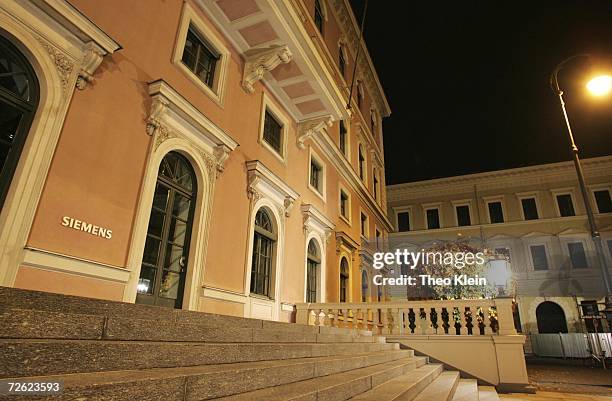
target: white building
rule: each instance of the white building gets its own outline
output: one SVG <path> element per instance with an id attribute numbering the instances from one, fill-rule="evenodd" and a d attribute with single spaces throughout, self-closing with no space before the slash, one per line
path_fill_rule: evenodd
<path id="1" fill-rule="evenodd" d="M 409 247 L 418 248 L 436 241 L 454 241 L 458 239 L 502 253 L 509 253 L 513 278 L 517 283 L 516 292 L 522 332 L 529 333 L 585 330 L 585 324 L 580 317 L 580 305 L 603 302 L 605 291 L 573 162 L 556 163 L 459 176 L 388 186 L 388 210 L 397 232 L 390 235 L 390 241 Z M 595 219 L 602 237 L 608 266 L 612 265 L 612 208 L 610 202 L 612 183 L 612 156 L 584 159 L 583 164 L 590 199 L 594 207 Z M 404 286 L 393 290 L 391 296 L 395 298 L 411 296 Z M 581 309 L 585 311 L 596 306 L 586 306 Z M 593 330 L 591 322 L 588 329 Z"/>

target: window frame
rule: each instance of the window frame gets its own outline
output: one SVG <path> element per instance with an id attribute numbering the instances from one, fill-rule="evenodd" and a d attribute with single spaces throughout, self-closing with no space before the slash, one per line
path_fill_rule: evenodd
<path id="1" fill-rule="evenodd" d="M 325 33 L 325 24 L 327 20 L 327 14 L 326 5 L 324 4 L 324 0 L 315 0 L 313 6 L 313 13 L 312 17 L 314 26 L 321 36 L 324 37 Z M 321 17 L 321 27 L 317 23 L 317 10 Z"/>
<path id="2" fill-rule="evenodd" d="M 341 143 L 340 122 L 339 121 L 338 128 L 338 136 L 338 150 L 339 148 L 341 154 L 348 160 L 351 154 L 351 148 L 350 143 L 351 145 L 350 134 L 350 124 L 349 122 L 348 124 L 346 120 L 340 120 L 344 126 L 346 131 L 345 136 L 346 141 L 345 142 L 345 150 L 346 151 L 342 152 Z"/>
<path id="3" fill-rule="evenodd" d="M 305 302 L 309 303 L 312 302 L 321 302 L 321 276 L 323 257 L 322 253 L 323 251 L 321 246 L 317 240 L 313 237 L 310 237 L 306 243 L 306 264 L 305 281 L 306 279 L 305 288 Z M 315 286 L 314 292 L 315 296 L 315 300 L 313 301 L 309 300 L 309 294 L 313 292 L 311 289 L 309 292 L 309 270 L 311 263 L 315 263 L 315 278 L 314 282 Z M 312 241 L 314 243 L 319 253 L 320 254 L 316 255 L 309 253 L 309 246 Z"/>
<path id="4" fill-rule="evenodd" d="M 560 218 L 570 218 L 578 216 L 578 212 L 576 200 L 574 194 L 574 188 L 561 188 L 557 189 L 550 190 L 553 198 L 554 207 L 556 212 L 556 216 Z M 571 200 L 574 211 L 574 216 L 562 216 L 561 214 L 557 197 L 563 195 L 570 195 Z"/>
<path id="5" fill-rule="evenodd" d="M 395 224 L 396 232 L 400 233 L 413 231 L 413 223 L 412 209 L 411 205 L 406 207 L 399 207 L 393 208 L 393 210 L 395 217 Z M 408 215 L 408 223 L 409 229 L 406 231 L 400 231 L 399 228 L 399 214 L 402 213 L 407 213 Z"/>
<path id="6" fill-rule="evenodd" d="M 248 291 L 250 296 L 261 297 L 265 299 L 271 300 L 275 299 L 276 273 L 277 248 L 279 240 L 278 226 L 275 226 L 275 215 L 264 206 L 260 206 L 255 212 L 253 223 L 253 231 L 250 268 L 249 285 Z M 252 273 L 258 271 L 254 269 L 256 262 L 253 257 L 257 246 L 255 246 L 258 236 L 260 236 L 268 241 L 270 246 L 270 270 L 268 276 L 268 283 L 267 294 L 261 294 L 252 290 L 253 286 L 253 275 L 258 273 Z M 257 215 L 260 211 L 266 214 L 275 231 L 270 232 L 259 226 L 256 224 Z"/>
<path id="7" fill-rule="evenodd" d="M 487 220 L 488 224 L 503 224 L 508 222 L 506 211 L 506 207 L 503 194 L 502 196 L 487 197 L 483 198 L 485 205 Z M 491 215 L 489 207 L 489 203 L 497 203 L 498 201 L 501 205 L 502 217 L 503 221 L 501 222 L 493 223 L 491 220 Z"/>
<path id="8" fill-rule="evenodd" d="M 340 218 L 344 221 L 351 227 L 352 221 L 352 208 L 351 210 L 352 205 L 351 194 L 348 190 L 343 184 L 339 183 L 338 196 L 338 210 Z M 342 203 L 342 193 L 347 194 L 347 206 L 346 210 L 348 215 L 346 216 L 342 214 L 341 201 Z"/>
<path id="9" fill-rule="evenodd" d="M 343 80 L 346 80 L 346 72 L 348 65 L 348 58 L 346 52 L 344 43 L 340 42 L 339 41 L 338 48 L 338 69 Z"/>
<path id="10" fill-rule="evenodd" d="M 370 222 L 369 215 L 361 208 L 360 207 L 359 222 L 359 227 L 360 237 L 366 240 L 370 239 L 370 226 L 369 228 Z M 362 230 L 362 216 L 365 216 L 365 219 L 364 230 Z"/>
<path id="11" fill-rule="evenodd" d="M 473 219 L 472 200 L 470 199 L 464 199 L 460 200 L 451 201 L 454 213 L 453 213 L 455 221 L 454 222 L 456 227 L 470 227 L 476 225 Z M 457 212 L 457 208 L 463 206 L 468 206 L 468 211 L 470 223 L 469 225 L 459 225 L 459 217 Z"/>
<path id="12" fill-rule="evenodd" d="M 529 263 L 531 271 L 538 272 L 544 272 L 551 271 L 551 261 L 550 250 L 548 244 L 544 242 L 535 242 L 526 244 L 529 257 Z M 538 247 L 540 246 L 544 247 L 545 254 L 546 258 L 547 268 L 545 269 L 536 269 L 533 258 L 533 254 L 531 250 L 532 247 Z"/>
<path id="13" fill-rule="evenodd" d="M 185 2 L 182 10 L 172 57 L 172 64 L 178 69 L 193 83 L 218 105 L 223 107 L 226 89 L 228 65 L 231 58 L 231 52 L 220 37 L 212 29 L 209 23 L 206 23 L 200 15 L 196 12 L 192 6 Z M 187 34 L 191 26 L 194 29 L 200 38 L 218 54 L 219 58 L 216 64 L 212 88 L 204 82 L 192 71 L 183 63 L 182 59 L 186 43 Z"/>
<path id="14" fill-rule="evenodd" d="M 358 152 L 357 153 L 357 174 L 360 180 L 365 184 L 367 189 L 368 181 L 368 166 L 369 164 L 367 158 L 367 148 L 363 141 L 359 141 L 357 148 Z M 360 154 L 364 155 L 363 156 L 363 170 L 361 164 Z M 363 153 L 362 151 L 363 148 Z"/>
<path id="15" fill-rule="evenodd" d="M 598 214 L 603 214 L 612 213 L 612 212 L 601 212 L 601 211 L 597 202 L 597 199 L 595 195 L 596 192 L 607 191 L 611 199 L 612 199 L 612 191 L 608 185 L 600 185 L 598 186 L 593 186 L 589 188 L 590 190 L 591 195 L 593 204 L 595 207 L 597 215 Z"/>
<path id="16" fill-rule="evenodd" d="M 339 269 L 338 274 L 339 282 L 339 302 L 342 303 L 351 302 L 352 297 L 351 296 L 351 264 L 348 257 L 345 255 L 341 254 L 338 264 Z M 342 264 L 343 260 L 346 260 L 346 274 L 343 273 L 342 268 Z M 343 291 L 342 291 L 344 283 L 344 300 L 342 300 Z"/>
<path id="17" fill-rule="evenodd" d="M 327 168 L 326 170 L 326 165 L 322 160 L 322 158 L 313 150 L 312 146 L 309 147 L 308 170 L 308 180 L 307 184 L 309 189 L 325 202 L 326 200 L 326 187 L 327 183 L 326 176 Z M 320 190 L 311 184 L 312 174 L 312 167 L 313 162 L 320 167 L 320 178 L 319 182 L 321 187 Z"/>
<path id="18" fill-rule="evenodd" d="M 288 131 L 290 126 L 288 117 L 282 112 L 281 108 L 274 103 L 267 95 L 262 94 L 262 104 L 260 114 L 260 124 L 258 142 L 269 151 L 282 163 L 286 165 L 287 161 Z M 278 151 L 264 139 L 265 117 L 267 112 L 271 114 L 281 126 L 281 153 L 277 152 Z"/>
<path id="19" fill-rule="evenodd" d="M 591 268 L 589 261 L 588 250 L 586 241 L 581 239 L 576 238 L 572 238 L 563 241 L 563 252 L 568 259 L 572 270 L 576 270 L 581 271 Z M 581 244 L 585 262 L 585 266 L 579 267 L 574 266 L 572 258 L 572 254 L 570 250 L 570 244 Z"/>
<path id="20" fill-rule="evenodd" d="M 542 209 L 540 205 L 539 198 L 537 192 L 526 192 L 524 193 L 517 193 L 516 195 L 518 200 L 520 213 L 521 213 L 521 219 L 524 221 L 536 221 L 542 219 L 541 211 Z M 534 199 L 536 209 L 537 219 L 526 219 L 522 201 L 526 199 Z"/>
<path id="21" fill-rule="evenodd" d="M 424 226 L 426 230 L 434 230 L 444 228 L 444 226 L 442 216 L 442 204 L 440 203 L 435 203 L 431 204 L 422 204 L 423 212 Z M 427 211 L 430 210 L 437 210 L 439 227 L 435 228 L 430 228 L 427 216 Z"/>

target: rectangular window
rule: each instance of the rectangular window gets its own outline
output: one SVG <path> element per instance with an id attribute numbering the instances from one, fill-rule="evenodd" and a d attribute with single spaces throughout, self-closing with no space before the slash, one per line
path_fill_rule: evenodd
<path id="1" fill-rule="evenodd" d="M 603 190 L 594 191 L 594 196 L 596 201 L 597 207 L 599 213 L 608 213 L 612 212 L 612 209 L 610 193 L 607 189 Z"/>
<path id="2" fill-rule="evenodd" d="M 365 157 L 364 157 L 361 145 L 359 147 L 358 154 L 358 158 L 359 176 L 362 181 L 365 180 Z"/>
<path id="3" fill-rule="evenodd" d="M 560 215 L 562 217 L 566 217 L 575 216 L 575 212 L 573 204 L 571 194 L 563 194 L 561 195 L 557 195 L 556 197 Z"/>
<path id="4" fill-rule="evenodd" d="M 535 220 L 539 218 L 537 208 L 536 202 L 535 198 L 524 198 L 522 199 L 521 200 L 521 204 L 525 220 Z"/>
<path id="5" fill-rule="evenodd" d="M 548 270 L 548 263 L 546 251 L 546 247 L 543 245 L 531 245 L 530 248 L 531 256 L 533 264 L 534 270 Z"/>
<path id="6" fill-rule="evenodd" d="M 322 169 L 321 165 L 311 158 L 310 167 L 310 185 L 318 192 L 322 195 Z"/>
<path id="7" fill-rule="evenodd" d="M 509 261 L 510 261 L 510 249 L 506 247 L 499 247 L 494 249 L 497 256 L 504 257 Z"/>
<path id="8" fill-rule="evenodd" d="M 190 26 L 187 35 L 182 57 L 182 62 L 203 82 L 209 87 L 213 88 L 215 69 L 218 61 L 220 57 L 218 53 L 210 46 L 192 26 Z"/>
<path id="9" fill-rule="evenodd" d="M 376 244 L 376 248 L 379 249 L 380 249 L 381 236 L 381 232 L 377 229 L 375 233 Z"/>
<path id="10" fill-rule="evenodd" d="M 342 119 L 339 123 L 339 146 L 342 153 L 342 154 L 346 156 L 347 152 L 347 131 L 346 126 L 343 120 Z"/>
<path id="11" fill-rule="evenodd" d="M 264 127 L 263 137 L 264 141 L 274 149 L 278 154 L 282 156 L 282 126 L 275 118 L 271 113 L 266 110 L 265 114 Z"/>
<path id="12" fill-rule="evenodd" d="M 494 224 L 495 223 L 503 223 L 504 221 L 502 205 L 503 204 L 499 201 L 494 201 L 496 202 L 492 202 L 488 203 L 488 207 L 490 220 L 490 223 Z"/>
<path id="13" fill-rule="evenodd" d="M 468 205 L 459 205 L 461 206 L 456 206 L 457 222 L 458 226 L 469 226 L 471 225 L 471 221 L 470 210 Z"/>
<path id="14" fill-rule="evenodd" d="M 345 61 L 344 51 L 342 47 L 340 47 L 339 50 L 339 62 L 338 64 L 340 72 L 343 78 L 345 78 L 346 60 Z"/>
<path id="15" fill-rule="evenodd" d="M 362 236 L 367 237 L 367 216 L 362 212 L 360 215 L 360 232 Z"/>
<path id="16" fill-rule="evenodd" d="M 427 228 L 430 229 L 436 229 L 440 228 L 439 210 L 437 209 L 428 209 L 426 212 Z"/>
<path id="17" fill-rule="evenodd" d="M 584 246 L 582 242 L 571 242 L 567 244 L 571 262 L 573 268 L 578 269 L 583 268 L 587 268 L 587 261 Z"/>
<path id="18" fill-rule="evenodd" d="M 378 178 L 376 172 L 374 172 L 373 175 L 373 183 L 374 199 L 377 200 L 378 200 Z"/>
<path id="19" fill-rule="evenodd" d="M 409 212 L 400 212 L 397 215 L 398 232 L 403 232 L 410 231 L 410 217 Z"/>
<path id="20" fill-rule="evenodd" d="M 346 194 L 342 189 L 340 192 L 340 212 L 342 216 L 348 219 L 349 219 L 349 201 L 348 194 Z"/>

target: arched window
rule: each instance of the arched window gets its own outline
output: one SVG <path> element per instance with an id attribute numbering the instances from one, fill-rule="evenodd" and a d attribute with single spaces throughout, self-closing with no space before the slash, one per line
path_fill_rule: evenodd
<path id="1" fill-rule="evenodd" d="M 135 302 L 177 308 L 181 308 L 188 264 L 189 249 L 197 191 L 196 186 L 197 182 L 192 166 L 186 158 L 177 152 L 170 152 L 163 159 L 160 165 L 152 205 L 137 291 L 137 298 Z"/>
<path id="2" fill-rule="evenodd" d="M 366 302 L 367 300 L 369 284 L 368 281 L 368 275 L 366 271 L 362 269 L 362 287 L 361 285 L 362 292 L 362 302 Z"/>
<path id="3" fill-rule="evenodd" d="M 250 288 L 250 292 L 252 293 L 270 297 L 271 289 L 274 251 L 274 247 L 277 237 L 272 221 L 268 212 L 262 208 L 257 213 L 255 219 L 254 237 Z"/>
<path id="4" fill-rule="evenodd" d="M 344 48 L 341 44 L 339 47 L 338 58 L 338 64 L 340 72 L 342 77 L 345 78 L 346 62 L 346 58 L 344 52 L 345 52 Z"/>
<path id="5" fill-rule="evenodd" d="M 23 54 L 11 43 L 0 35 L 0 209 L 1 209 L 7 194 L 37 107 L 39 99 L 39 84 L 33 69 Z"/>
<path id="6" fill-rule="evenodd" d="M 308 242 L 307 253 L 307 273 L 306 296 L 306 302 L 312 303 L 317 302 L 318 298 L 317 290 L 319 286 L 319 273 L 321 261 L 321 256 L 316 241 L 312 239 Z"/>
<path id="7" fill-rule="evenodd" d="M 539 334 L 547 334 L 566 333 L 568 332 L 565 314 L 562 308 L 556 303 L 550 301 L 546 301 L 537 306 L 536 315 L 538 330 Z"/>
<path id="8" fill-rule="evenodd" d="M 363 145 L 359 143 L 358 152 L 358 164 L 359 176 L 362 181 L 365 179 L 365 158 L 364 154 Z"/>
<path id="9" fill-rule="evenodd" d="M 320 2 L 320 0 L 315 0 L 314 9 L 314 19 L 315 25 L 322 36 L 324 32 L 324 24 L 325 18 L 323 8 Z"/>
<path id="10" fill-rule="evenodd" d="M 342 257 L 340 265 L 340 302 L 347 302 L 348 298 L 348 292 L 349 270 L 349 266 L 348 261 L 346 257 Z"/>

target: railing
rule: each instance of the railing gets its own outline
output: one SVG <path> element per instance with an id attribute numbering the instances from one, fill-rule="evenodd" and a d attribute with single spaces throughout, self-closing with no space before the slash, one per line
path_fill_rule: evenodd
<path id="1" fill-rule="evenodd" d="M 358 329 L 371 331 L 377 334 L 390 335 L 475 335 L 512 335 L 516 333 L 512 311 L 512 298 L 497 298 L 495 299 L 415 301 L 348 303 L 305 303 L 296 305 L 296 322 L 304 324 Z"/>

